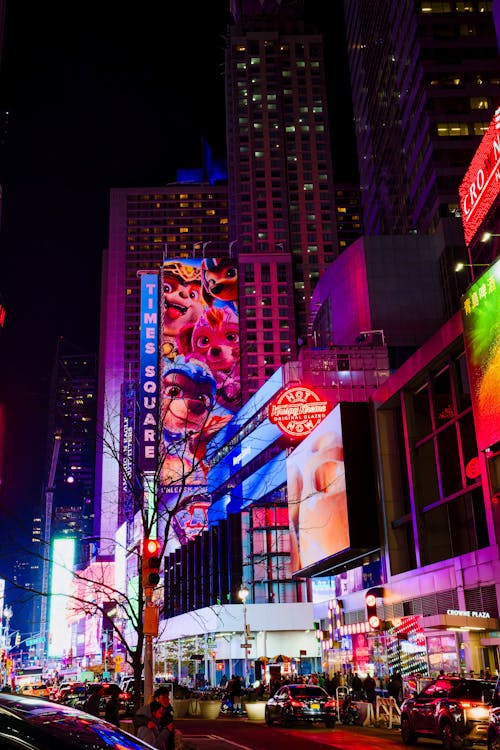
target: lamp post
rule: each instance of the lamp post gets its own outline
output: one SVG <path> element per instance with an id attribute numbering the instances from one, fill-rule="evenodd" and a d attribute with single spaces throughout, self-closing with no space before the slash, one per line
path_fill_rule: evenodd
<path id="1" fill-rule="evenodd" d="M 244 636 L 244 642 L 242 645 L 245 650 L 245 686 L 248 681 L 248 649 L 250 644 L 248 642 L 247 611 L 246 604 L 246 600 L 249 594 L 249 589 L 242 583 L 238 592 L 238 598 L 242 601 L 243 605 Z"/>

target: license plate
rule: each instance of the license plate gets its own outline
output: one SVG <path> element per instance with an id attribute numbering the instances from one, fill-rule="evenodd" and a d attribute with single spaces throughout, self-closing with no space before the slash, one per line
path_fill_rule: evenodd
<path id="1" fill-rule="evenodd" d="M 315 710 L 319 710 L 320 708 L 320 704 L 318 703 L 311 703 L 310 706 L 311 709 Z"/>

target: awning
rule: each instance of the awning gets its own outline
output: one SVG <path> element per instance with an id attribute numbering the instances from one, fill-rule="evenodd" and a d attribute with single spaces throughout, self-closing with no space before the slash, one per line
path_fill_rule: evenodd
<path id="1" fill-rule="evenodd" d="M 500 621 L 496 618 L 465 615 L 438 614 L 430 616 L 422 617 L 421 622 L 424 629 L 454 629 L 461 630 L 496 631 L 500 629 Z"/>

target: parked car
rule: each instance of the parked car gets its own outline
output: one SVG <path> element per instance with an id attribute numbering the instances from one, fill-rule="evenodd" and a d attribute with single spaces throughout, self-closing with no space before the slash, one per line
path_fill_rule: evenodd
<path id="1" fill-rule="evenodd" d="M 445 750 L 452 750 L 458 741 L 464 744 L 486 744 L 490 711 L 493 699 L 494 685 L 492 681 L 478 679 L 454 677 L 442 677 L 430 682 L 417 696 L 406 698 L 401 707 L 401 736 L 404 744 L 412 744 L 420 737 L 424 737 L 441 740 Z"/>
<path id="2" fill-rule="evenodd" d="M 283 726 L 289 726 L 296 722 L 323 722 L 326 727 L 333 728 L 336 722 L 337 714 L 337 703 L 322 687 L 312 685 L 296 684 L 290 684 L 281 687 L 276 692 L 266 703 L 265 712 L 266 725 L 271 726 L 276 720 Z"/>
<path id="3" fill-rule="evenodd" d="M 491 710 L 489 721 L 487 735 L 488 750 L 500 750 L 500 706 Z"/>
<path id="4" fill-rule="evenodd" d="M 103 720 L 67 706 L 37 698 L 11 694 L 0 694 L 0 747 L 4 750 L 46 750 L 51 747 L 60 750 L 99 750 L 100 748 L 128 750 L 151 750 L 151 746 L 125 731 Z"/>
<path id="5" fill-rule="evenodd" d="M 27 695 L 39 697 L 44 698 L 49 698 L 50 694 L 50 688 L 45 684 L 41 683 L 39 684 L 27 684 L 22 686 L 18 689 L 18 693 L 22 695 Z"/>
<path id="6" fill-rule="evenodd" d="M 487 734 L 488 750 L 500 750 L 500 676 L 496 683 L 493 695 L 492 708 L 489 719 Z"/>

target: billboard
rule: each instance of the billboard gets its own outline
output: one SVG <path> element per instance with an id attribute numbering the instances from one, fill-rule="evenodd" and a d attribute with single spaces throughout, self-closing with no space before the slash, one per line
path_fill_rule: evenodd
<path id="1" fill-rule="evenodd" d="M 372 452 L 372 443 L 368 404 L 341 403 L 337 405 L 319 425 L 287 458 L 286 465 L 291 548 L 291 567 L 294 575 L 314 574 L 352 560 L 380 545 L 378 530 L 375 479 Z"/>
<path id="2" fill-rule="evenodd" d="M 500 440 L 500 264 L 498 260 L 474 282 L 462 297 L 461 306 L 465 345 L 469 375 L 478 449 L 482 451 Z"/>
<path id="3" fill-rule="evenodd" d="M 500 191 L 500 108 L 498 108 L 488 129 L 483 137 L 466 174 L 459 188 L 459 192 L 463 226 L 466 245 L 469 245 L 482 225 L 488 213 L 492 207 Z"/>
<path id="4" fill-rule="evenodd" d="M 205 460 L 207 444 L 234 416 L 241 404 L 240 350 L 237 265 L 233 259 L 171 259 L 164 262 L 162 270 L 161 309 L 161 418 L 162 440 L 161 482 L 167 494 L 178 484 L 192 489 L 206 487 L 208 466 Z M 184 541 L 206 525 L 206 504 L 195 501 L 181 511 L 175 525 L 179 538 Z"/>
<path id="5" fill-rule="evenodd" d="M 47 657 L 60 657 L 69 653 L 71 645 L 71 634 L 68 609 L 68 597 L 72 584 L 74 576 L 73 572 L 75 560 L 76 542 L 75 538 L 53 538 L 52 546 L 51 575 L 49 601 L 50 605 L 49 626 L 49 641 L 47 651 Z"/>

